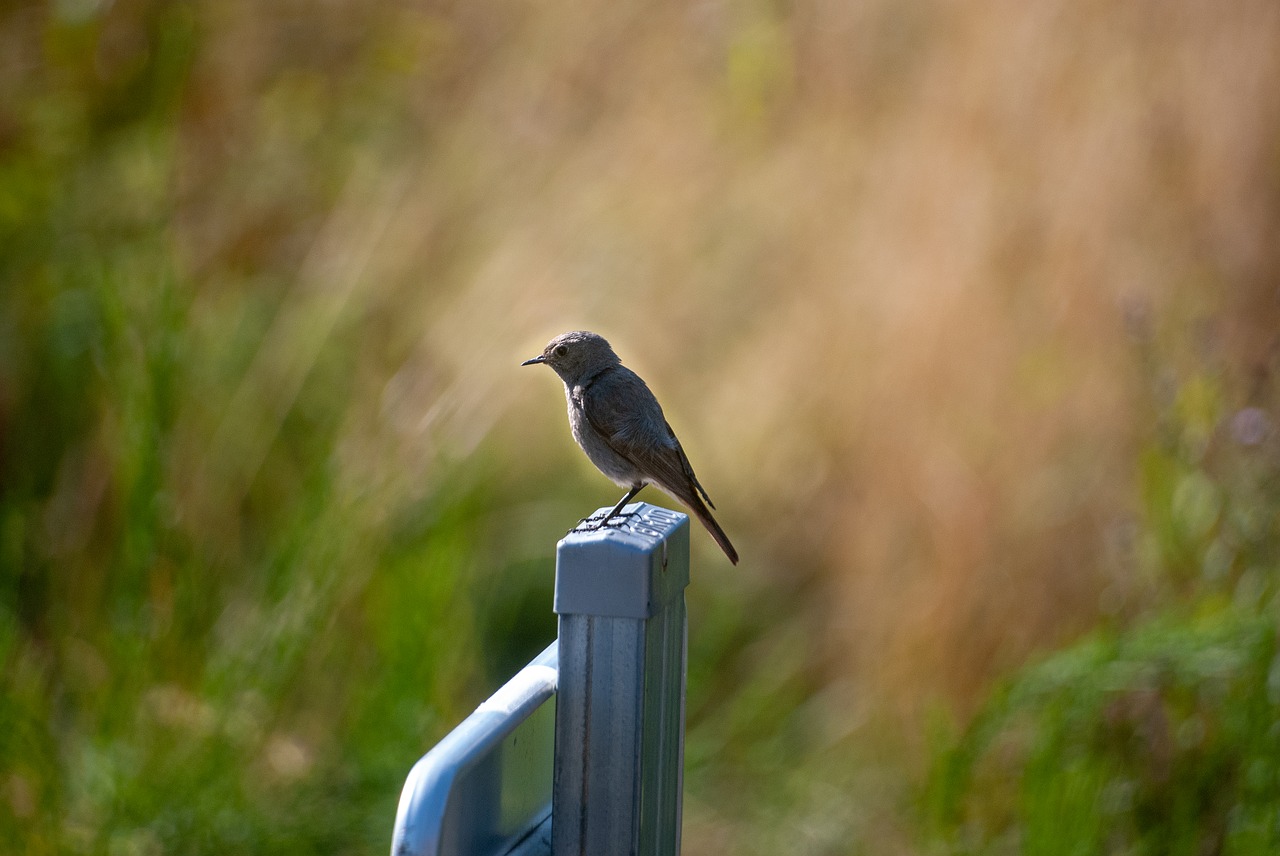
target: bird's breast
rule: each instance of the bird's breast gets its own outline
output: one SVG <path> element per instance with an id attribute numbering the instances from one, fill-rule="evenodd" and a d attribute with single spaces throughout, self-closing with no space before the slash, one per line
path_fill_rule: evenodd
<path id="1" fill-rule="evenodd" d="M 607 438 L 603 437 L 590 423 L 579 398 L 570 391 L 566 390 L 568 402 L 568 416 L 573 437 L 592 463 L 604 474 L 619 485 L 628 486 L 642 480 L 641 475 L 632 463 L 614 451 Z"/>

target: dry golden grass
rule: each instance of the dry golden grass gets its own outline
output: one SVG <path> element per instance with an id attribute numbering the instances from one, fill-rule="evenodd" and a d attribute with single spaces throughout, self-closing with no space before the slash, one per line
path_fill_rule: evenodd
<path id="1" fill-rule="evenodd" d="M 1035 4 L 976 2 L 896 4 L 498 5 L 429 8 L 333 3 L 318 11 L 241 4 L 201 10 L 207 36 L 181 137 L 186 215 L 176 232 L 195 270 L 238 262 L 290 282 L 262 349 L 231 400 L 254 410 L 265 395 L 282 407 L 339 326 L 360 324 L 365 384 L 354 392 L 347 464 L 355 482 L 407 493 L 427 482 L 439 448 L 466 455 L 489 430 L 525 439 L 509 463 L 524 468 L 527 450 L 565 444 L 550 385 L 513 370 L 518 359 L 564 328 L 602 330 L 659 390 L 748 556 L 741 574 L 757 586 L 810 578 L 830 679 L 862 682 L 908 710 L 934 694 L 963 701 L 995 671 L 1142 599 L 1131 544 L 1137 447 L 1151 430 L 1152 377 L 1142 356 L 1156 347 L 1169 372 L 1247 372 L 1274 348 L 1280 245 L 1280 12 L 1272 3 Z M 271 437 L 229 425 L 236 459 L 252 464 Z M 707 587 L 741 585 L 737 576 L 706 569 Z"/>

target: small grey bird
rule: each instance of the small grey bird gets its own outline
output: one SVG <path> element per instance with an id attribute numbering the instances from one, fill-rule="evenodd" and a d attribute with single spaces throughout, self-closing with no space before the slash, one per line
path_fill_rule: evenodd
<path id="1" fill-rule="evenodd" d="M 525 361 L 522 365 L 546 364 L 553 369 L 564 383 L 571 429 L 575 440 L 598 469 L 617 484 L 629 490 L 597 527 L 603 527 L 647 484 L 653 484 L 686 505 L 704 525 L 734 565 L 739 561 L 737 552 L 707 507 L 715 507 L 696 477 L 684 450 L 665 419 L 661 406 L 642 379 L 624 366 L 605 338 L 584 330 L 563 333 L 551 340 L 540 355 Z"/>

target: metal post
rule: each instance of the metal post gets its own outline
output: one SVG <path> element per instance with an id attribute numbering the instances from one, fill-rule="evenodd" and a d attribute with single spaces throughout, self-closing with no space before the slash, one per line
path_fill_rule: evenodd
<path id="1" fill-rule="evenodd" d="M 393 832 L 392 856 L 543 856 L 550 851 L 553 711 L 557 677 L 557 646 L 553 643 L 415 764 L 403 788 Z"/>
<path id="2" fill-rule="evenodd" d="M 626 517 L 598 530 L 578 528 L 558 544 L 554 609 L 559 616 L 559 683 L 556 709 L 552 839 L 552 856 L 677 856 L 680 846 L 687 627 L 684 593 L 688 583 L 689 525 L 687 515 L 640 502 L 625 507 Z"/>

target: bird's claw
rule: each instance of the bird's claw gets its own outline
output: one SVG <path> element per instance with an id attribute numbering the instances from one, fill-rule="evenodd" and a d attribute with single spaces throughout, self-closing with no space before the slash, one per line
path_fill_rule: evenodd
<path id="1" fill-rule="evenodd" d="M 635 515 L 630 512 L 620 512 L 606 518 L 599 518 L 594 514 L 580 519 L 566 534 L 570 534 L 581 531 L 598 531 L 615 522 L 627 519 Z M 589 524 L 595 521 L 594 525 L 583 526 Z"/>

